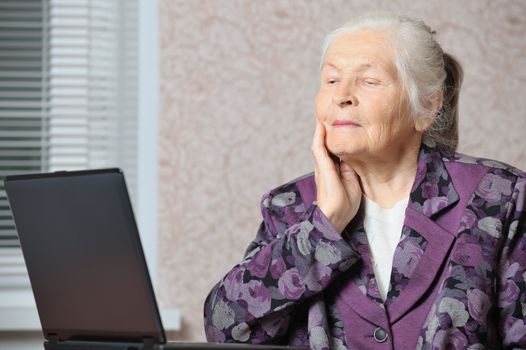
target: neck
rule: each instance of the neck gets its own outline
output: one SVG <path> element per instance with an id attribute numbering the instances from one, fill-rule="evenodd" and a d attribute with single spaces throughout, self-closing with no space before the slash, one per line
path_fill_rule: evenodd
<path id="1" fill-rule="evenodd" d="M 379 156 L 369 157 L 365 159 L 349 158 L 342 157 L 342 161 L 350 163 L 360 178 L 363 193 L 369 198 L 378 204 L 381 208 L 391 208 L 398 202 L 408 197 L 415 179 L 417 167 L 421 138 L 419 138 L 407 143 L 394 147 L 383 153 Z"/>

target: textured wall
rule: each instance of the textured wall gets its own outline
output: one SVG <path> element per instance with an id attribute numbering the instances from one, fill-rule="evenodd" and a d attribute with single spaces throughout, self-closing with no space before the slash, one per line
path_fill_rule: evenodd
<path id="1" fill-rule="evenodd" d="M 322 1 L 160 0 L 161 79 L 160 192 L 160 301 L 162 305 L 180 308 L 183 313 L 183 332 L 170 335 L 174 339 L 203 340 L 202 321 L 202 304 L 209 290 L 241 257 L 247 244 L 254 236 L 260 220 L 259 199 L 264 191 L 311 170 L 312 164 L 309 150 L 314 124 L 313 100 L 318 84 L 318 67 L 321 41 L 325 34 L 355 15 L 377 9 L 399 10 L 422 18 L 438 32 L 443 48 L 458 57 L 465 69 L 465 83 L 461 97 L 461 152 L 502 160 L 526 170 L 526 39 L 526 1 L 473 0 L 469 1 L 359 0 Z"/>

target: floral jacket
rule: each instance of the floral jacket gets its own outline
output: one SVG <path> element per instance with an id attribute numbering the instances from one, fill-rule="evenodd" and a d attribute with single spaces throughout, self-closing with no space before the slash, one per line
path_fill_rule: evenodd
<path id="1" fill-rule="evenodd" d="M 473 158 L 457 153 L 444 153 L 422 143 L 415 181 L 412 188 L 399 243 L 395 251 L 389 291 L 385 303 L 381 300 L 374 276 L 362 215 L 357 215 L 340 236 L 315 203 L 316 190 L 312 173 L 264 194 L 261 206 L 263 221 L 255 239 L 248 248 L 243 261 L 233 268 L 212 290 L 206 300 L 204 311 L 207 340 L 215 342 L 242 342 L 258 344 L 286 344 L 325 349 L 526 349 L 526 173 L 497 161 Z"/>

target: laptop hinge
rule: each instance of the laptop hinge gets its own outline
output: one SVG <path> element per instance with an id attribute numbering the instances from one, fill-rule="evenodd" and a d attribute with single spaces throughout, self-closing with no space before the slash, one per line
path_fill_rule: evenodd
<path id="1" fill-rule="evenodd" d="M 152 350 L 154 349 L 154 345 L 155 343 L 153 338 L 151 337 L 144 337 L 143 340 L 143 350 Z"/>
<path id="2" fill-rule="evenodd" d="M 58 344 L 58 338 L 57 334 L 49 333 L 47 335 L 47 342 L 44 342 L 44 345 L 45 349 L 51 349 L 55 348 Z"/>
<path id="3" fill-rule="evenodd" d="M 50 333 L 52 334 L 48 334 L 48 338 L 49 342 L 53 344 L 57 344 L 58 342 L 58 338 L 57 334 L 56 334 Z"/>

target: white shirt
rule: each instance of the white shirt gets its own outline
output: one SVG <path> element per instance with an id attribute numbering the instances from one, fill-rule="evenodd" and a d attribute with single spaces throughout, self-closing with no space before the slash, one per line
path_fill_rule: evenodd
<path id="1" fill-rule="evenodd" d="M 405 210 L 408 203 L 409 197 L 396 203 L 392 208 L 382 208 L 375 202 L 363 195 L 364 205 L 364 227 L 369 244 L 374 272 L 381 298 L 384 302 L 389 288 L 394 252 L 399 242 L 405 216 Z"/>

